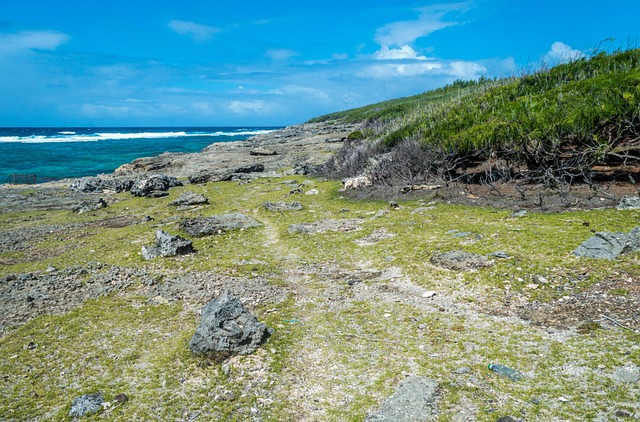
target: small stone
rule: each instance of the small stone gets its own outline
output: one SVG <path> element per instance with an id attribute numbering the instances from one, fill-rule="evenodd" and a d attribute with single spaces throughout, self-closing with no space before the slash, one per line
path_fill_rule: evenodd
<path id="1" fill-rule="evenodd" d="M 31 350 L 33 350 L 37 348 L 38 346 L 35 342 L 31 341 L 26 347 L 26 349 Z"/>
<path id="2" fill-rule="evenodd" d="M 532 397 L 532 400 L 531 398 L 530 402 L 535 405 L 539 405 L 541 402 L 541 400 L 537 397 Z"/>
<path id="3" fill-rule="evenodd" d="M 224 364 L 221 366 L 221 370 L 223 374 L 228 376 L 231 372 L 231 369 L 229 364 Z"/>
<path id="4" fill-rule="evenodd" d="M 423 299 L 424 298 L 430 298 L 434 297 L 437 293 L 436 291 L 427 291 L 422 294 Z"/>
<path id="5" fill-rule="evenodd" d="M 524 217 L 527 213 L 528 212 L 524 209 L 520 209 L 513 211 L 510 215 L 510 217 Z"/>
<path id="6" fill-rule="evenodd" d="M 617 369 L 613 374 L 613 378 L 618 381 L 624 383 L 635 384 L 640 382 L 640 367 L 633 365 L 624 366 Z"/>
<path id="7" fill-rule="evenodd" d="M 120 393 L 114 397 L 114 402 L 121 404 L 122 404 L 128 401 L 129 399 L 129 397 L 124 393 Z"/>
<path id="8" fill-rule="evenodd" d="M 459 374 L 465 374 L 471 372 L 471 369 L 468 367 L 462 367 L 453 371 L 454 373 Z"/>
<path id="9" fill-rule="evenodd" d="M 538 275 L 534 275 L 533 278 L 534 283 L 539 284 L 547 285 L 549 284 L 549 280 L 546 278 L 542 276 Z"/>
<path id="10" fill-rule="evenodd" d="M 397 202 L 393 201 L 390 201 L 389 204 L 390 208 L 395 209 L 401 208 L 400 207 L 400 206 Z"/>
<path id="11" fill-rule="evenodd" d="M 632 413 L 626 410 L 622 409 L 617 409 L 615 413 L 615 416 L 618 417 L 629 418 L 633 416 Z"/>
<path id="12" fill-rule="evenodd" d="M 565 403 L 569 401 L 568 399 L 562 396 L 561 396 L 557 399 L 561 402 Z"/>
<path id="13" fill-rule="evenodd" d="M 527 289 L 531 289 L 534 290 L 540 287 L 539 284 L 531 283 L 532 284 L 527 284 L 526 287 Z"/>
<path id="14" fill-rule="evenodd" d="M 319 193 L 320 192 L 316 189 L 311 189 L 304 194 L 309 195 L 318 195 Z"/>
<path id="15" fill-rule="evenodd" d="M 510 416 L 506 416 L 498 418 L 496 422 L 517 422 L 517 420 Z"/>

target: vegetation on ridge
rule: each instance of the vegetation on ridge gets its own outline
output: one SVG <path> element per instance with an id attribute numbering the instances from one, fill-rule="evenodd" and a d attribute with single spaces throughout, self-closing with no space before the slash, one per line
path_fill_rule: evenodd
<path id="1" fill-rule="evenodd" d="M 386 181 L 404 173 L 411 176 L 404 179 L 424 179 L 435 176 L 468 181 L 491 178 L 507 179 L 518 176 L 528 180 L 543 181 L 548 184 L 578 180 L 589 183 L 595 178 L 621 176 L 640 172 L 640 151 L 640 48 L 611 54 L 602 53 L 523 76 L 496 80 L 482 78 L 477 81 L 457 81 L 446 87 L 415 96 L 393 100 L 356 109 L 317 117 L 314 122 L 337 120 L 362 123 L 370 156 L 391 152 L 399 155 L 409 171 L 398 171 L 397 163 L 389 168 L 389 159 L 367 169 L 373 176 Z M 360 166 L 338 160 L 330 170 L 342 177 L 363 171 L 369 162 L 362 159 Z M 362 142 L 349 142 L 347 149 L 362 148 Z M 408 148 L 410 152 L 398 153 L 397 149 Z"/>

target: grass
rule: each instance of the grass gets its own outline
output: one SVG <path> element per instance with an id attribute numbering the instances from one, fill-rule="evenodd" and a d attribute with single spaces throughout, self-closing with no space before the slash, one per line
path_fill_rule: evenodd
<path id="1" fill-rule="evenodd" d="M 637 162 L 640 156 L 637 144 L 637 133 L 640 121 L 640 48 L 607 54 L 603 53 L 562 64 L 549 69 L 543 68 L 526 75 L 495 80 L 482 78 L 477 81 L 459 81 L 434 91 L 322 116 L 312 120 L 318 122 L 335 120 L 363 124 L 362 135 L 384 153 L 407 142 L 417 142 L 427 155 L 420 170 L 437 174 L 437 170 L 450 167 L 460 172 L 483 161 L 501 159 L 512 169 L 527 170 L 541 177 L 551 174 L 562 179 L 582 178 L 590 182 L 592 166 Z M 398 174 L 386 175 L 379 169 L 381 178 L 390 179 Z M 439 165 L 432 168 L 434 159 Z"/>
<path id="2" fill-rule="evenodd" d="M 408 374 L 428 376 L 440 382 L 439 420 L 451 420 L 456 414 L 487 422 L 507 415 L 532 420 L 612 419 L 613 406 L 639 412 L 637 386 L 620 385 L 610 377 L 617 367 L 640 360 L 637 334 L 604 323 L 585 326 L 582 332 L 543 329 L 519 319 L 497 316 L 488 311 L 508 294 L 518 294 L 526 301 L 550 301 L 579 292 L 608 277 L 640 279 L 640 261 L 637 253 L 610 262 L 575 258 L 571 251 L 592 234 L 590 230 L 628 232 L 640 219 L 640 211 L 599 210 L 550 214 L 530 212 L 523 218 L 510 218 L 507 210 L 435 203 L 418 215 L 411 212 L 426 205 L 418 200 L 401 202 L 399 210 L 391 210 L 385 201 L 358 201 L 340 196 L 338 182 L 309 179 L 304 189 L 318 188 L 319 195 L 289 194 L 292 177 L 241 184 L 226 182 L 175 188 L 168 197 L 151 200 L 120 194 L 110 207 L 81 215 L 60 211 L 32 213 L 0 214 L 0 231 L 12 230 L 22 226 L 68 225 L 73 228 L 30 243 L 25 251 L 3 253 L 17 263 L 0 266 L 0 276 L 76 266 L 87 267 L 88 261 L 144 270 L 153 275 L 207 272 L 236 284 L 257 277 L 286 292 L 286 301 L 264 301 L 253 307 L 260 320 L 275 328 L 275 335 L 254 355 L 232 358 L 226 375 L 221 366 L 190 354 L 187 344 L 199 320 L 193 311 L 203 304 L 185 300 L 157 302 L 145 295 L 146 289 L 137 279 L 124 292 L 85 301 L 82 306 L 65 314 L 38 316 L 18 327 L 6 330 L 0 339 L 1 373 L 0 413 L 7 420 L 64 420 L 73 397 L 100 390 L 111 403 L 118 393 L 126 393 L 131 399 L 86 420 L 125 420 L 140 419 L 183 420 L 195 417 L 222 420 L 289 420 L 364 421 Z M 259 228 L 194 239 L 196 255 L 143 261 L 139 254 L 142 244 L 151 244 L 156 227 L 186 237 L 178 226 L 182 217 L 206 216 L 242 211 L 264 224 Z M 483 254 L 503 250 L 512 256 L 486 269 L 460 273 L 435 267 L 429 260 L 432 254 L 457 249 Z M 360 229 L 344 233 L 290 234 L 288 225 L 332 218 L 361 219 Z M 181 211 L 168 204 L 187 189 L 206 195 L 211 204 Z M 491 361 L 514 367 L 528 376 L 519 383 L 504 379 L 485 369 Z M 301 201 L 303 211 L 269 212 L 262 207 L 263 201 Z M 396 236 L 360 247 L 354 242 L 381 229 Z M 122 227 L 99 226 L 96 222 L 129 215 L 139 224 Z M 535 276 L 544 276 L 550 283 L 534 290 L 527 288 Z M 621 298 L 634 292 L 620 287 L 611 293 Z M 431 300 L 421 296 L 426 289 L 438 292 Z M 473 236 L 457 237 L 450 231 L 473 232 Z M 455 372 L 468 366 L 470 373 Z M 141 222 L 147 214 L 153 221 Z"/>

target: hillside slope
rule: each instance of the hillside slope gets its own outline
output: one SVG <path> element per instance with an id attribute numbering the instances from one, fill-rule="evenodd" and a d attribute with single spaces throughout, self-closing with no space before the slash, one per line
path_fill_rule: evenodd
<path id="1" fill-rule="evenodd" d="M 443 88 L 417 95 L 318 117 L 311 122 L 343 121 L 362 124 L 364 129 L 352 135 L 346 151 L 337 157 L 327 171 L 341 177 L 366 172 L 378 181 L 414 182 L 435 177 L 470 182 L 516 179 L 553 185 L 560 183 L 587 182 L 625 178 L 640 173 L 640 143 L 638 133 L 640 126 L 640 48 L 611 54 L 603 53 L 523 76 L 496 80 L 458 81 Z M 374 163 L 369 158 L 378 156 Z M 352 161 L 357 155 L 358 163 Z"/>

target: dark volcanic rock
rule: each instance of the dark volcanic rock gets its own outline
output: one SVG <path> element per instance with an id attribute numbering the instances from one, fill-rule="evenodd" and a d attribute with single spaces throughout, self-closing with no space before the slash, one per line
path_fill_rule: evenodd
<path id="1" fill-rule="evenodd" d="M 381 407 L 377 412 L 367 417 L 366 422 L 388 421 L 399 422 L 420 422 L 424 421 L 435 420 L 437 415 L 436 406 L 436 401 L 438 386 L 436 381 L 423 377 L 414 376 L 407 379 L 401 384 L 397 390 Z"/>
<path id="2" fill-rule="evenodd" d="M 189 348 L 193 353 L 202 354 L 218 353 L 223 355 L 228 354 L 249 354 L 254 352 L 261 344 L 265 342 L 272 332 L 264 323 L 259 322 L 255 316 L 246 310 L 240 301 L 226 291 L 207 304 L 202 311 L 202 321 L 190 341 Z"/>
<path id="3" fill-rule="evenodd" d="M 262 204 L 264 208 L 269 211 L 295 211 L 302 210 L 303 206 L 297 201 L 294 201 L 290 203 L 282 202 L 273 203 L 271 202 L 266 202 Z"/>
<path id="4" fill-rule="evenodd" d="M 73 211 L 79 214 L 96 210 L 107 207 L 108 206 L 106 202 L 103 198 L 99 198 L 92 200 L 87 200 L 83 201 L 73 208 Z"/>
<path id="5" fill-rule="evenodd" d="M 191 192 L 184 192 L 175 200 L 170 203 L 170 205 L 181 206 L 187 206 L 204 204 L 208 204 L 208 199 L 204 195 Z"/>
<path id="6" fill-rule="evenodd" d="M 158 256 L 166 257 L 171 256 L 183 255 L 196 252 L 193 249 L 192 242 L 179 236 L 173 236 L 159 229 L 155 232 L 156 238 L 156 246 L 142 246 L 142 257 L 146 260 L 152 259 Z"/>
<path id="7" fill-rule="evenodd" d="M 92 394 L 86 394 L 73 399 L 70 410 L 68 416 L 73 417 L 81 417 L 95 413 L 99 412 L 102 408 L 102 403 L 104 403 L 104 399 L 101 393 L 96 393 Z"/>
<path id="8" fill-rule="evenodd" d="M 168 195 L 167 191 L 171 188 L 184 185 L 177 178 L 159 174 L 137 180 L 131 188 L 131 194 L 140 197 L 160 197 Z"/>
<path id="9" fill-rule="evenodd" d="M 430 260 L 433 264 L 446 268 L 454 270 L 468 270 L 478 268 L 492 266 L 494 263 L 485 256 L 466 252 L 458 250 L 451 251 L 439 254 L 433 255 Z"/>
<path id="10" fill-rule="evenodd" d="M 70 187 L 73 191 L 78 192 L 100 193 L 103 192 L 113 192 L 118 193 L 130 190 L 136 180 L 131 177 L 112 177 L 106 176 L 104 177 L 87 177 L 75 180 Z"/>
<path id="11" fill-rule="evenodd" d="M 237 214 L 224 214 L 201 218 L 190 218 L 183 220 L 181 227 L 188 233 L 193 236 L 199 237 L 209 235 L 220 234 L 226 231 L 258 227 L 262 224 L 244 214 L 235 213 Z"/>
<path id="12" fill-rule="evenodd" d="M 601 259 L 616 259 L 620 254 L 636 251 L 640 251 L 640 225 L 627 233 L 618 232 L 614 233 L 597 233 L 593 236 L 585 241 L 573 251 L 574 255 L 583 257 Z"/>

